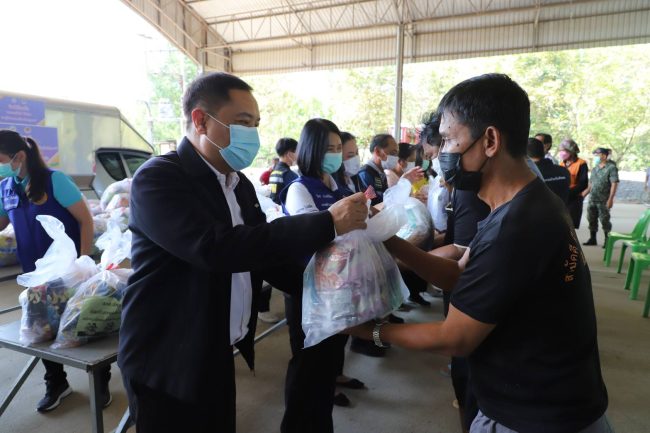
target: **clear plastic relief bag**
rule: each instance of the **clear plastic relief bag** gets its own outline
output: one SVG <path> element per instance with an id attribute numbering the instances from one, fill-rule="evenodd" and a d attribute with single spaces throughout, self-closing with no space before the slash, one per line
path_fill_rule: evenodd
<path id="1" fill-rule="evenodd" d="M 329 245 L 315 254 L 310 261 L 304 273 L 302 308 L 302 326 L 306 336 L 305 347 L 309 347 L 345 329 L 385 315 L 399 307 L 408 293 L 395 261 L 381 242 L 375 242 L 362 230 L 357 230 L 337 238 Z"/>

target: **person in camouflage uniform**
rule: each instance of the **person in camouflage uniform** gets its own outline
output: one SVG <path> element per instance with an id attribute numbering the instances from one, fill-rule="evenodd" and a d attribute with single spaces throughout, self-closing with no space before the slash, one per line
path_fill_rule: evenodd
<path id="1" fill-rule="evenodd" d="M 598 219 L 600 216 L 600 220 L 605 236 L 604 248 L 608 235 L 612 227 L 610 220 L 610 211 L 619 182 L 618 171 L 616 165 L 613 161 L 607 160 L 611 150 L 604 148 L 598 148 L 593 152 L 594 158 L 594 165 L 592 170 L 588 188 L 582 195 L 590 194 L 587 210 L 587 217 L 589 225 L 590 239 L 582 245 L 597 245 L 596 235 L 598 230 Z"/>

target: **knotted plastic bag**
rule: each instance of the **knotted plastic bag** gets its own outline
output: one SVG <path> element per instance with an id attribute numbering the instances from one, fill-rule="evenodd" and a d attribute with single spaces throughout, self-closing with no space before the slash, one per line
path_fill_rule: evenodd
<path id="1" fill-rule="evenodd" d="M 398 183 L 384 192 L 383 201 L 383 209 L 376 215 L 367 221 L 367 227 L 366 231 L 371 240 L 378 242 L 383 242 L 396 234 L 408 221 L 408 216 L 405 206 L 409 198 L 411 190 L 411 183 L 405 179 L 400 179 Z"/>
<path id="2" fill-rule="evenodd" d="M 67 302 L 79 285 L 98 271 L 96 264 L 91 258 L 84 256 L 77 259 L 77 252 L 74 242 L 66 235 L 64 225 L 57 219 L 48 215 L 40 215 L 35 218 L 40 222 L 46 233 L 52 238 L 53 242 L 43 257 L 35 263 L 36 269 L 31 272 L 18 276 L 17 283 L 28 288 L 19 295 L 19 302 L 22 308 L 21 324 L 19 334 L 20 341 L 25 344 L 33 344 L 51 340 L 55 337 L 58 330 L 61 317 L 65 309 Z"/>
<path id="3" fill-rule="evenodd" d="M 132 180 L 133 179 L 127 178 L 109 185 L 103 193 L 100 202 L 101 208 L 104 210 L 109 210 L 109 205 L 113 200 L 115 196 L 120 195 L 120 198 L 116 199 L 110 209 L 111 210 L 120 207 L 128 207 L 128 199 L 130 195 Z"/>
<path id="4" fill-rule="evenodd" d="M 422 246 L 432 239 L 433 231 L 433 226 L 431 217 L 427 208 L 422 202 L 412 197 L 407 199 L 405 207 L 407 218 L 406 224 L 401 227 L 397 234 L 397 236 L 417 246 Z"/>
<path id="5" fill-rule="evenodd" d="M 116 269 L 121 262 L 130 257 L 131 245 L 131 231 L 122 233 L 118 224 L 109 220 L 107 232 L 97 240 L 97 247 L 103 250 L 99 272 L 79 286 L 75 293 L 68 301 L 64 312 L 61 317 L 61 321 L 56 340 L 52 346 L 54 349 L 76 347 L 102 337 L 116 333 L 119 329 L 121 318 L 122 301 L 129 277 L 131 273 L 131 269 Z"/>
<path id="6" fill-rule="evenodd" d="M 334 242 L 316 253 L 311 259 L 305 271 L 303 281 L 302 318 L 302 326 L 306 336 L 305 347 L 310 347 L 343 330 L 375 318 L 382 317 L 399 307 L 408 293 L 395 261 L 382 243 L 373 241 L 364 230 L 357 230 L 336 238 Z"/>

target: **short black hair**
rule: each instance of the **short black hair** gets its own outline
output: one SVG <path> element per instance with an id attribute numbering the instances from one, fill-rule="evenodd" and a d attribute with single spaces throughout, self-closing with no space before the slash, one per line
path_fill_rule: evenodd
<path id="1" fill-rule="evenodd" d="M 506 149 L 511 156 L 516 158 L 525 156 L 530 127 L 530 103 L 527 93 L 514 81 L 508 75 L 492 73 L 471 78 L 456 85 L 442 98 L 438 110 L 441 115 L 449 113 L 462 124 L 470 129 L 473 139 L 477 139 L 490 126 L 497 128 L 506 138 Z"/>
<path id="2" fill-rule="evenodd" d="M 423 128 L 420 134 L 420 143 L 426 143 L 432 146 L 440 147 L 442 140 L 439 130 L 440 124 L 440 115 L 437 111 L 433 111 L 424 115 L 422 119 Z"/>
<path id="3" fill-rule="evenodd" d="M 398 144 L 398 158 L 402 160 L 406 160 L 415 152 L 416 148 L 416 146 L 412 145 L 409 143 L 402 142 Z"/>
<path id="4" fill-rule="evenodd" d="M 541 159 L 545 157 L 544 145 L 543 142 L 536 138 L 531 137 L 528 139 L 527 150 L 527 155 L 531 158 Z"/>
<path id="5" fill-rule="evenodd" d="M 308 120 L 303 128 L 298 142 L 297 153 L 297 164 L 302 175 L 320 179 L 323 173 L 322 166 L 324 158 L 329 146 L 329 134 L 333 133 L 340 136 L 340 131 L 336 125 L 329 120 L 320 118 L 316 118 Z"/>
<path id="6" fill-rule="evenodd" d="M 386 149 L 389 145 L 388 141 L 390 140 L 388 139 L 394 138 L 389 134 L 376 134 L 372 139 L 370 143 L 369 149 L 371 153 L 378 147 L 382 149 Z"/>
<path id="7" fill-rule="evenodd" d="M 535 137 L 542 137 L 542 143 L 545 144 L 552 145 L 552 137 L 550 134 L 544 133 L 539 133 L 535 134 Z"/>
<path id="8" fill-rule="evenodd" d="M 355 140 L 356 138 L 355 136 L 348 132 L 344 131 L 342 131 L 340 135 L 341 137 L 342 144 L 350 140 Z"/>
<path id="9" fill-rule="evenodd" d="M 248 91 L 253 91 L 252 87 L 236 76 L 222 72 L 215 72 L 206 74 L 200 76 L 190 83 L 183 97 L 183 112 L 188 126 L 192 124 L 191 113 L 197 107 L 207 110 L 218 108 L 230 100 L 230 96 L 229 92 L 234 89 Z"/>
<path id="10" fill-rule="evenodd" d="M 275 147 L 276 152 L 280 157 L 284 156 L 288 152 L 295 152 L 297 147 L 298 142 L 294 138 L 285 137 L 279 139 L 276 144 Z"/>

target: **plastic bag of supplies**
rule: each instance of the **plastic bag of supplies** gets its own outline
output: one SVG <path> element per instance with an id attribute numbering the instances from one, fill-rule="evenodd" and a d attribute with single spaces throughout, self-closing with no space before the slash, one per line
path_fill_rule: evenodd
<path id="1" fill-rule="evenodd" d="M 41 215 L 36 217 L 48 235 L 53 238 L 53 242 L 43 257 L 36 262 L 36 269 L 32 272 L 18 276 L 17 283 L 28 288 L 19 295 L 19 302 L 22 308 L 21 324 L 19 334 L 20 341 L 25 344 L 33 344 L 51 340 L 55 337 L 67 302 L 79 285 L 97 272 L 97 266 L 91 258 L 84 256 L 77 259 L 77 252 L 73 241 L 66 235 L 64 225 L 57 219 L 51 216 Z"/>
<path id="2" fill-rule="evenodd" d="M 100 202 L 101 208 L 105 210 L 110 210 L 115 209 L 118 207 L 128 207 L 128 199 L 130 195 L 132 180 L 133 179 L 127 178 L 109 185 L 103 193 Z M 115 196 L 120 196 L 120 198 L 115 200 L 112 207 L 109 207 Z"/>
<path id="3" fill-rule="evenodd" d="M 405 206 L 409 198 L 411 190 L 411 183 L 405 179 L 400 179 L 398 183 L 384 192 L 383 205 L 383 209 L 376 215 L 372 218 L 368 220 L 366 231 L 371 240 L 378 242 L 383 242 L 396 234 L 408 221 L 408 216 Z"/>
<path id="4" fill-rule="evenodd" d="M 397 236 L 417 246 L 425 245 L 432 238 L 433 232 L 433 226 L 431 216 L 426 206 L 420 201 L 414 198 L 408 198 L 405 206 L 407 217 L 407 222 L 400 229 L 397 233 Z"/>
<path id="5" fill-rule="evenodd" d="M 312 257 L 305 271 L 303 281 L 302 318 L 302 326 L 306 336 L 305 347 L 309 347 L 345 329 L 385 315 L 399 307 L 408 293 L 395 261 L 382 243 L 373 241 L 364 230 L 358 230 L 339 237 Z"/>
<path id="6" fill-rule="evenodd" d="M 110 220 L 107 232 L 98 239 L 97 244 L 98 248 L 103 250 L 100 266 L 101 271 L 80 285 L 74 294 L 68 301 L 64 312 L 61 317 L 60 325 L 56 339 L 52 346 L 56 349 L 80 346 L 96 339 L 113 334 L 119 330 L 123 296 L 131 270 L 116 268 L 120 263 L 130 257 L 131 241 L 131 231 L 122 233 L 118 225 Z"/>

